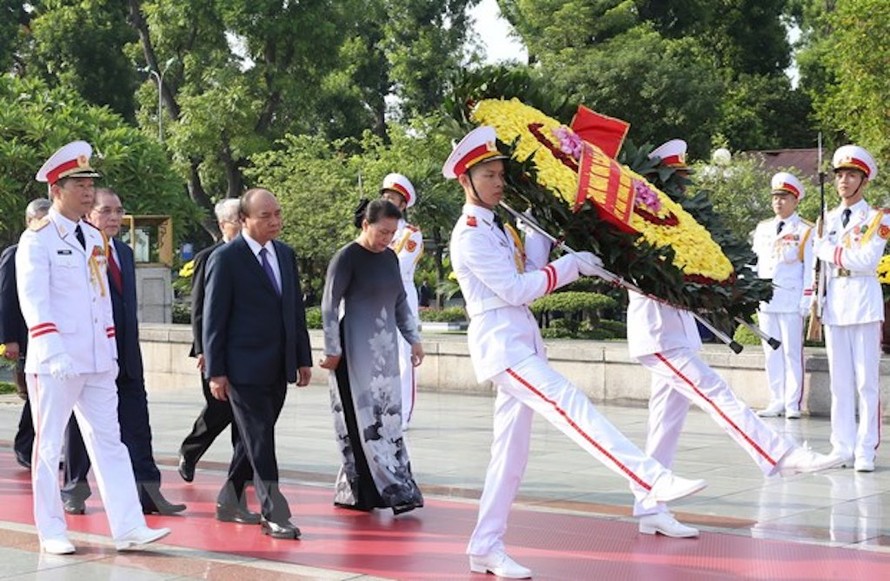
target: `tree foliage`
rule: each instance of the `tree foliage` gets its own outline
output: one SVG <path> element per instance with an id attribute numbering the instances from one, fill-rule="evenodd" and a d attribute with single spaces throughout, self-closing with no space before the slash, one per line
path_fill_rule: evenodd
<path id="1" fill-rule="evenodd" d="M 367 127 L 387 141 L 385 98 L 392 92 L 407 112 L 432 110 L 438 105 L 446 88 L 443 80 L 458 63 L 466 33 L 464 10 L 473 0 L 439 0 L 278 2 L 271 0 L 229 0 L 213 4 L 130 0 L 131 20 L 140 32 L 139 51 L 144 62 L 155 71 L 166 58 L 175 58 L 164 91 L 165 114 L 171 118 L 168 145 L 195 201 L 206 208 L 217 197 L 238 195 L 248 185 L 244 178 L 252 156 L 279 147 L 286 135 L 317 135 L 328 139 L 359 138 Z M 148 83 L 140 93 L 142 124 L 153 125 L 155 87 Z"/>
<path id="2" fill-rule="evenodd" d="M 430 120 L 418 119 L 411 127 L 394 126 L 389 129 L 390 144 L 368 132 L 359 140 L 329 141 L 320 136 L 289 135 L 276 144 L 276 148 L 253 156 L 246 176 L 251 182 L 264 185 L 279 196 L 286 222 L 282 238 L 298 250 L 304 277 L 310 287 L 320 291 L 328 263 L 336 250 L 358 235 L 351 219 L 361 197 L 376 198 L 385 175 L 393 171 L 405 174 L 415 187 L 419 201 L 409 212 L 410 221 L 421 228 L 425 237 L 433 242 L 432 252 L 440 279 L 445 276 L 441 266 L 442 255 L 448 234 L 459 214 L 462 200 L 442 178 L 440 161 L 450 152 L 450 143 Z"/>
<path id="3" fill-rule="evenodd" d="M 817 105 L 818 115 L 833 127 L 843 131 L 852 140 L 868 148 L 878 158 L 886 158 L 890 151 L 890 112 L 887 105 L 890 94 L 890 79 L 887 74 L 887 66 L 890 61 L 890 47 L 886 41 L 890 32 L 890 4 L 877 0 L 851 0 L 837 4 L 837 10 L 830 14 L 830 21 L 833 31 L 829 43 L 831 49 L 825 53 L 827 66 L 833 71 L 834 79 L 826 88 L 828 93 Z"/>
<path id="4" fill-rule="evenodd" d="M 129 213 L 173 215 L 174 234 L 180 233 L 184 225 L 196 220 L 197 210 L 182 194 L 182 184 L 173 171 L 162 149 L 156 141 L 134 128 L 127 126 L 122 118 L 107 108 L 91 105 L 63 88 L 50 88 L 37 79 L 23 80 L 4 75 L 0 80 L 0 212 L 10 218 L 3 221 L 0 230 L 0 246 L 16 240 L 24 224 L 24 208 L 30 200 L 47 195 L 46 185 L 35 181 L 34 176 L 42 164 L 56 149 L 73 140 L 84 139 L 94 146 L 94 164 L 104 177 L 99 183 L 117 190 Z"/>
<path id="5" fill-rule="evenodd" d="M 811 130 L 809 98 L 793 89 L 784 73 L 791 61 L 785 23 L 788 0 L 681 0 L 666 2 L 659 0 L 500 0 L 499 5 L 526 42 L 542 76 L 558 91 L 601 112 L 632 122 L 638 140 L 659 143 L 678 136 L 688 141 L 692 156 L 705 157 L 713 134 L 728 135 L 732 145 L 744 149 L 796 147 L 809 146 L 816 132 Z"/>
<path id="6" fill-rule="evenodd" d="M 135 40 L 135 32 L 126 22 L 127 5 L 117 0 L 84 0 L 75 2 L 63 0 L 40 0 L 29 4 L 21 13 L 26 17 L 26 29 L 31 33 L 20 46 L 21 67 L 29 75 L 40 77 L 51 86 L 67 87 L 92 104 L 105 105 L 131 122 L 134 118 L 134 94 L 137 71 L 124 52 L 125 45 Z"/>
<path id="7" fill-rule="evenodd" d="M 648 26 L 639 26 L 604 43 L 599 49 L 580 51 L 565 50 L 553 57 L 551 77 L 556 91 L 566 94 L 574 102 L 582 103 L 602 113 L 623 119 L 631 123 L 636 140 L 659 143 L 681 135 L 690 145 L 691 154 L 700 156 L 706 153 L 719 111 L 721 82 L 696 44 L 690 39 L 669 40 L 663 38 Z"/>

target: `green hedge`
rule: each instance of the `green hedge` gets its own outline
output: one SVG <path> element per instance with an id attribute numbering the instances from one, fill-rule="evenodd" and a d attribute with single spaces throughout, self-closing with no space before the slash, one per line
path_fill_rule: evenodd
<path id="1" fill-rule="evenodd" d="M 172 308 L 172 322 L 176 324 L 191 324 L 191 307 L 190 302 L 174 301 Z"/>
<path id="2" fill-rule="evenodd" d="M 542 336 L 546 339 L 571 339 L 594 340 L 609 340 L 626 338 L 626 326 L 623 322 L 608 320 L 602 320 L 592 324 L 586 321 L 579 323 L 571 319 L 556 319 L 551 322 L 550 327 L 541 329 Z"/>
<path id="3" fill-rule="evenodd" d="M 444 322 L 448 323 L 455 322 L 460 322 L 469 320 L 463 307 L 449 307 L 442 309 L 424 309 L 419 312 L 421 322 Z"/>
<path id="4" fill-rule="evenodd" d="M 421 321 L 432 322 L 456 322 L 468 320 L 463 308 L 459 307 L 450 307 L 445 309 L 437 310 L 432 309 L 420 311 L 420 317 Z M 320 305 L 306 308 L 306 313 L 307 327 L 310 329 L 322 329 L 322 318 Z"/>
<path id="5" fill-rule="evenodd" d="M 744 326 L 740 325 L 736 329 L 732 339 L 743 345 L 749 346 L 760 345 L 762 341 L 755 333 Z M 824 341 L 814 341 L 804 340 L 804 347 L 824 347 Z M 804 333 L 806 331 L 809 320 L 808 318 L 805 322 Z M 754 324 L 757 325 L 757 315 L 753 315 Z"/>
<path id="6" fill-rule="evenodd" d="M 561 292 L 543 296 L 533 302 L 530 306 L 533 313 L 537 315 L 549 312 L 560 311 L 566 314 L 581 312 L 594 312 L 599 310 L 615 308 L 617 304 L 614 298 L 598 293 L 569 291 L 571 292 Z"/>
<path id="7" fill-rule="evenodd" d="M 321 310 L 321 306 L 306 307 L 306 320 L 308 329 L 323 329 Z"/>
<path id="8" fill-rule="evenodd" d="M 742 345 L 749 346 L 759 346 L 761 342 L 760 338 L 752 331 L 744 325 L 739 325 L 736 329 L 733 338 L 734 340 Z M 755 314 L 754 319 L 754 324 L 757 325 L 757 319 Z"/>

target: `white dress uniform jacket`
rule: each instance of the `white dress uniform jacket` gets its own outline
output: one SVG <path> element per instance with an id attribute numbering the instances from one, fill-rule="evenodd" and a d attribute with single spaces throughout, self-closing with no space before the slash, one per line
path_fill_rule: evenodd
<path id="1" fill-rule="evenodd" d="M 467 204 L 452 233 L 451 240 L 452 266 L 459 282 L 471 321 L 468 330 L 468 344 L 477 379 L 481 382 L 488 379 L 534 354 L 544 355 L 544 346 L 537 323 L 528 306 L 535 299 L 577 279 L 579 274 L 576 258 L 572 255 L 566 255 L 550 263 L 540 270 L 532 270 L 536 265 L 528 264 L 511 237 L 496 225 L 492 211 L 475 205 Z"/>
<path id="2" fill-rule="evenodd" d="M 864 199 L 850 207 L 851 212 L 847 225 L 842 225 L 843 206 L 839 206 L 826 214 L 824 231 L 827 242 L 818 248 L 818 258 L 828 263 L 828 279 L 822 321 L 826 325 L 849 325 L 880 321 L 884 318 L 882 290 L 876 276 L 876 269 L 884 251 L 890 231 L 890 216 L 887 212 L 872 208 Z"/>
<path id="3" fill-rule="evenodd" d="M 423 253 L 423 243 L 422 232 L 416 227 L 401 219 L 398 224 L 398 228 L 394 236 L 391 247 L 397 256 L 403 285 L 405 290 L 407 303 L 414 318 L 416 327 L 420 328 L 418 297 L 414 279 L 417 264 Z M 399 333 L 398 337 L 402 407 L 402 418 L 403 428 L 407 427 L 413 411 L 416 392 L 416 376 L 412 358 L 411 346 Z"/>
<path id="4" fill-rule="evenodd" d="M 702 346 L 696 323 L 691 313 L 685 310 L 674 308 L 634 292 L 628 292 L 629 300 L 627 312 L 627 335 L 629 355 L 636 358 L 680 348 L 688 349 L 697 353 Z"/>
<path id="5" fill-rule="evenodd" d="M 812 288 L 813 276 L 812 225 L 801 219 L 796 212 L 784 220 L 777 217 L 760 222 L 755 229 L 753 239 L 753 250 L 758 257 L 757 272 L 759 278 L 773 280 L 773 295 L 770 302 L 760 302 L 760 311 L 771 313 L 799 313 L 805 295 L 809 296 Z M 784 222 L 781 232 L 777 233 L 779 222 Z"/>
<path id="6" fill-rule="evenodd" d="M 65 218 L 54 209 L 50 209 L 45 226 L 37 230 L 26 230 L 22 235 L 17 255 L 18 288 L 23 316 L 29 328 L 29 346 L 25 368 L 26 373 L 49 374 L 48 362 L 54 355 L 68 353 L 74 362 L 74 373 L 100 373 L 115 369 L 117 356 L 114 325 L 106 272 L 106 242 L 100 231 L 85 222 L 80 223 L 85 239 L 85 249 L 81 247 L 75 235 L 76 223 Z"/>

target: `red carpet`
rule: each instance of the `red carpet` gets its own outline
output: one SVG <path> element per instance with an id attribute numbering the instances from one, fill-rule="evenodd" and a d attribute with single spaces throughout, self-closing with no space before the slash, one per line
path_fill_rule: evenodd
<path id="1" fill-rule="evenodd" d="M 184 484 L 174 472 L 165 471 L 164 491 L 170 500 L 186 502 L 189 507 L 182 517 L 148 517 L 150 526 L 169 526 L 174 532 L 163 542 L 172 545 L 328 569 L 357 572 L 389 578 L 415 580 L 486 579 L 468 572 L 464 548 L 475 519 L 476 504 L 427 498 L 427 507 L 396 517 L 385 511 L 368 514 L 333 508 L 331 489 L 285 483 L 282 487 L 295 513 L 293 520 L 304 533 L 301 541 L 272 540 L 260 534 L 259 527 L 217 522 L 214 517 L 214 499 L 223 474 L 199 471 L 194 484 Z M 890 554 L 778 541 L 758 540 L 736 535 L 705 532 L 698 541 L 639 535 L 633 523 L 570 514 L 514 508 L 507 540 L 511 556 L 534 571 L 536 580 L 685 580 L 742 578 L 796 580 L 837 579 L 890 579 Z M 0 451 L 0 521 L 32 524 L 29 474 L 16 464 L 12 453 Z M 107 535 L 108 529 L 97 493 L 87 502 L 87 515 L 67 519 L 71 530 Z"/>

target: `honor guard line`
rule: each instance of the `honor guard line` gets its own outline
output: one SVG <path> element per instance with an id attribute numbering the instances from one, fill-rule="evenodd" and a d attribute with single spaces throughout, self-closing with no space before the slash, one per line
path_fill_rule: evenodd
<path id="1" fill-rule="evenodd" d="M 521 221 L 540 234 L 544 236 L 565 252 L 576 254 L 576 251 L 549 233 L 532 218 L 515 210 L 502 200 L 499 204 L 502 207 L 516 219 Z M 604 268 L 591 264 L 598 271 L 596 275 L 607 281 L 621 287 L 657 301 L 669 304 L 662 299 L 645 292 L 634 284 Z M 693 317 L 736 354 L 740 354 L 744 347 L 716 327 L 699 314 L 683 307 L 671 305 L 683 310 L 689 310 Z M 745 326 L 765 341 L 775 350 L 781 345 L 780 341 L 767 335 L 757 327 L 749 323 L 740 317 L 735 317 L 736 322 Z"/>

